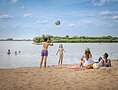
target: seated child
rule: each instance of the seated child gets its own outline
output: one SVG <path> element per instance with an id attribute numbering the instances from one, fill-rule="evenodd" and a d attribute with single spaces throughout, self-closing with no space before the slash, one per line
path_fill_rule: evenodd
<path id="1" fill-rule="evenodd" d="M 99 60 L 99 66 L 101 67 L 105 66 L 103 67 L 111 67 L 111 61 L 112 60 L 108 59 L 108 54 L 106 52 L 103 56 L 103 60 L 101 56 L 98 60 Z"/>

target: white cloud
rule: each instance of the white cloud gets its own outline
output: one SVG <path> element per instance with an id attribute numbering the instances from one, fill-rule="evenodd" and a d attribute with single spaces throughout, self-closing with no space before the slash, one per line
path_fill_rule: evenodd
<path id="1" fill-rule="evenodd" d="M 48 20 L 45 20 L 42 22 L 47 23 L 48 23 Z"/>
<path id="2" fill-rule="evenodd" d="M 28 17 L 32 16 L 32 14 L 24 14 L 24 17 Z"/>
<path id="3" fill-rule="evenodd" d="M 118 19 L 118 16 L 113 16 L 112 19 Z"/>
<path id="4" fill-rule="evenodd" d="M 2 19 L 8 18 L 12 18 L 12 16 L 6 14 L 4 15 L 0 15 L 0 18 L 4 18 Z"/>
<path id="5" fill-rule="evenodd" d="M 66 24 L 71 27 L 82 26 L 84 26 L 88 24 L 94 24 L 96 23 L 91 21 L 93 20 L 81 20 L 76 22 L 70 23 L 67 22 Z"/>
<path id="6" fill-rule="evenodd" d="M 102 11 L 97 13 L 99 14 L 97 15 L 111 15 L 107 17 L 118 15 L 116 14 L 118 14 L 118 11 Z"/>
<path id="7" fill-rule="evenodd" d="M 112 14 L 112 12 L 110 11 L 102 11 L 98 13 L 100 14 L 98 15 L 105 15 Z"/>
<path id="8" fill-rule="evenodd" d="M 92 0 L 92 4 L 95 6 L 101 6 L 107 3 L 108 4 L 112 3 L 113 2 L 118 2 L 118 0 Z"/>
<path id="9" fill-rule="evenodd" d="M 106 1 L 107 0 L 102 0 L 96 1 L 98 0 L 92 0 L 92 4 L 95 6 L 99 6 L 103 5 Z"/>
<path id="10" fill-rule="evenodd" d="M 14 3 L 18 2 L 18 0 L 11 0 L 12 3 Z"/>
<path id="11" fill-rule="evenodd" d="M 69 24 L 70 27 L 72 27 L 76 25 L 77 24 Z"/>
<path id="12" fill-rule="evenodd" d="M 66 13 L 69 15 L 73 15 L 78 13 L 75 11 L 71 12 Z"/>
<path id="13" fill-rule="evenodd" d="M 47 20 L 39 20 L 41 19 L 38 20 L 34 23 L 47 23 L 50 22 L 46 19 Z"/>

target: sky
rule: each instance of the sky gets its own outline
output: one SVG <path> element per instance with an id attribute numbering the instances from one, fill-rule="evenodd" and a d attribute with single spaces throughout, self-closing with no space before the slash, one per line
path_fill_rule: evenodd
<path id="1" fill-rule="evenodd" d="M 64 36 L 69 35 L 70 37 L 75 36 L 89 36 L 94 37 L 105 36 L 109 35 L 118 37 L 118 0 L 0 0 L 0 38 L 5 38 L 24 39 L 31 39 L 37 36 L 41 36 L 43 34 L 47 35 L 60 36 Z M 61 24 L 59 25 L 55 25 L 55 20 L 60 20 Z"/>

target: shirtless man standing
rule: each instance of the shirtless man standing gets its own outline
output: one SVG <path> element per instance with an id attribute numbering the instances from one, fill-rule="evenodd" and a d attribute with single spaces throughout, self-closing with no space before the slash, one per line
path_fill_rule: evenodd
<path id="1" fill-rule="evenodd" d="M 42 67 L 43 60 L 44 58 L 44 66 L 46 69 L 46 64 L 48 53 L 48 46 L 53 46 L 53 41 L 51 39 L 51 43 L 47 43 L 47 38 L 45 36 L 44 41 L 45 42 L 37 43 L 31 43 L 34 44 L 39 45 L 43 45 L 43 48 L 41 53 L 41 57 L 40 68 Z"/>

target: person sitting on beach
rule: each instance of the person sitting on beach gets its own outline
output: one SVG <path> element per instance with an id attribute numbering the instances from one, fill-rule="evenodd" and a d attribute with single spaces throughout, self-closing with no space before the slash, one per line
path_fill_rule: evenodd
<path id="1" fill-rule="evenodd" d="M 11 53 L 9 48 L 7 54 L 10 55 Z"/>
<path id="2" fill-rule="evenodd" d="M 94 61 L 92 59 L 92 55 L 89 48 L 86 48 L 85 50 L 85 54 L 82 56 L 80 66 L 83 67 L 90 66 L 91 69 Z"/>
<path id="3" fill-rule="evenodd" d="M 43 60 L 44 58 L 44 66 L 46 69 L 46 64 L 48 53 L 48 46 L 53 46 L 53 41 L 51 39 L 51 43 L 47 43 L 47 38 L 45 36 L 44 41 L 45 42 L 37 43 L 31 43 L 34 44 L 39 45 L 43 45 L 43 48 L 41 52 L 41 56 L 40 69 L 42 66 Z"/>
<path id="4" fill-rule="evenodd" d="M 63 46 L 64 45 L 60 44 L 59 48 L 56 54 L 57 55 L 59 51 L 60 53 L 59 52 L 59 57 L 58 66 L 60 63 L 61 60 L 61 64 L 62 66 L 63 56 L 63 50 L 66 54 L 66 52 L 63 48 Z"/>
<path id="5" fill-rule="evenodd" d="M 106 52 L 103 56 L 103 60 L 101 56 L 99 59 L 99 66 L 102 67 L 111 67 L 111 61 L 112 60 L 108 59 L 108 54 Z"/>

